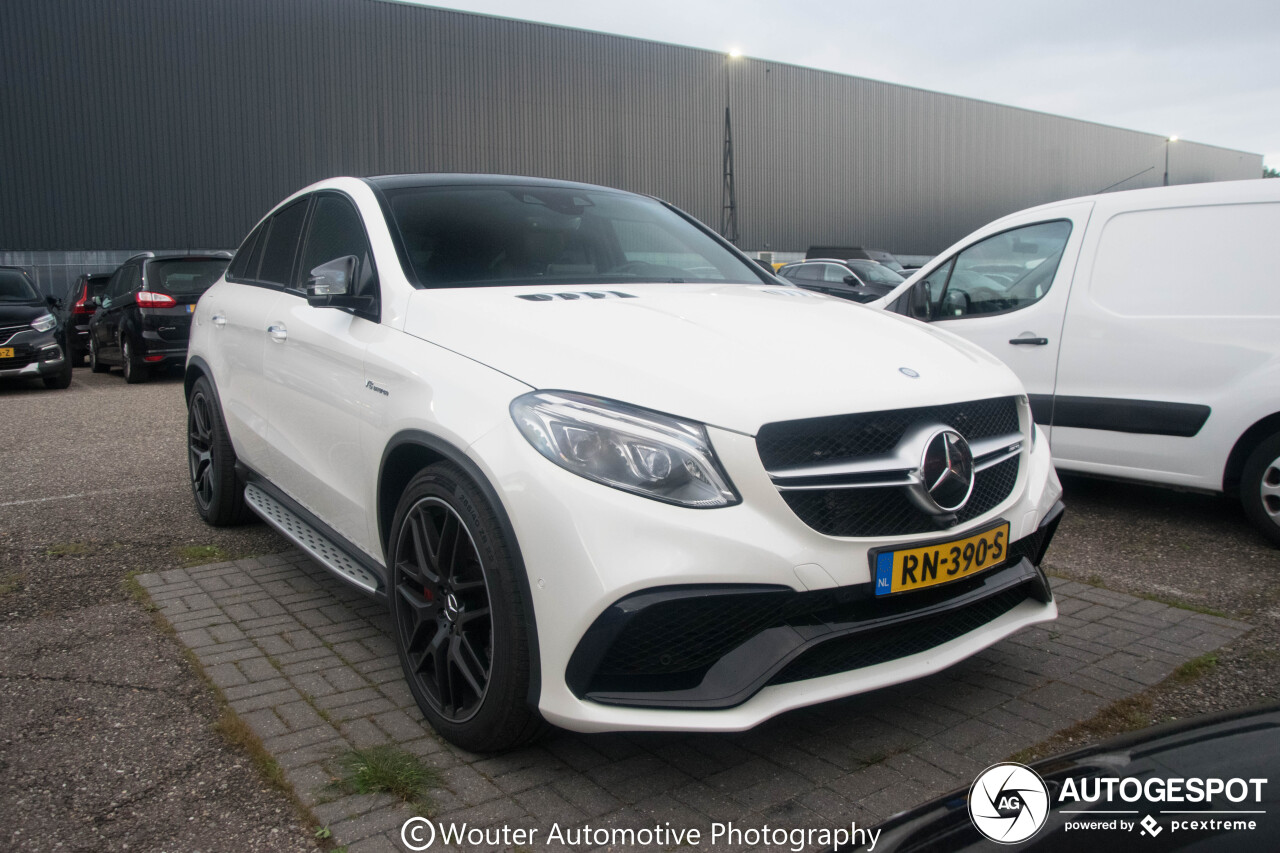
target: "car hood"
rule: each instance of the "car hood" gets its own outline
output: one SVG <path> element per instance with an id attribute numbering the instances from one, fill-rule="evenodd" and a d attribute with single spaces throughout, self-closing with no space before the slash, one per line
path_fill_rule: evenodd
<path id="1" fill-rule="evenodd" d="M 54 312 L 46 304 L 38 302 L 30 302 L 14 303 L 0 302 L 0 327 L 28 324 L 37 317 Z"/>
<path id="2" fill-rule="evenodd" d="M 538 389 L 571 391 L 601 396 L 749 434 L 770 422 L 838 413 L 898 408 L 1023 393 L 1014 374 L 984 351 L 952 335 L 895 315 L 871 311 L 852 303 L 784 285 L 662 284 L 621 285 L 612 290 L 577 287 L 504 287 L 421 290 L 412 295 L 404 331 L 489 366 Z"/>

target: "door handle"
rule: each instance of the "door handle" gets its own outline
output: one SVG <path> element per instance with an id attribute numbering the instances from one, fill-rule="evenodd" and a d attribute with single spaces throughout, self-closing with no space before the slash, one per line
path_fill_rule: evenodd
<path id="1" fill-rule="evenodd" d="M 224 314 L 214 313 L 210 319 L 213 325 L 221 327 L 226 325 L 227 319 Z"/>
<path id="2" fill-rule="evenodd" d="M 267 327 L 267 330 L 272 340 L 276 342 L 284 342 L 287 338 L 287 330 L 283 324 L 274 324 Z"/>
<path id="3" fill-rule="evenodd" d="M 1020 337 L 1009 340 L 1009 344 L 1019 345 L 1046 346 L 1049 342 L 1048 338 L 1042 337 Z"/>

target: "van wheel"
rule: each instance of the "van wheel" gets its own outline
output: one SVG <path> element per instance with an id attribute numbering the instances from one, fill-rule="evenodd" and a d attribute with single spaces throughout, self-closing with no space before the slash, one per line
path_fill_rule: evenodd
<path id="1" fill-rule="evenodd" d="M 1241 499 L 1246 513 L 1255 525 L 1273 544 L 1280 546 L 1280 433 L 1272 435 L 1260 444 L 1249 457 L 1243 469 L 1240 491 Z"/>
<path id="2" fill-rule="evenodd" d="M 425 718 L 443 737 L 465 749 L 477 752 L 504 751 L 533 739 L 546 725 L 528 701 L 531 665 L 521 589 L 514 574 L 518 564 L 493 510 L 482 492 L 457 466 L 440 462 L 423 470 L 409 483 L 398 504 L 391 531 L 389 606 L 398 653 L 410 689 Z"/>

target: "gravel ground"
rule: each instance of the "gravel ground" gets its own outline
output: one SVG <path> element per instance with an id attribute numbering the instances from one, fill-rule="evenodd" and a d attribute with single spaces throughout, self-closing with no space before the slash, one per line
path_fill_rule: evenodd
<path id="1" fill-rule="evenodd" d="M 98 375 L 77 368 L 71 389 L 51 392 L 37 385 L 0 385 L 0 420 L 7 432 L 0 448 L 0 784 L 1 846 L 21 851 L 81 851 L 316 850 L 311 834 L 286 796 L 263 782 L 247 756 L 231 746 L 212 728 L 220 710 L 213 696 L 184 660 L 182 650 L 129 595 L 123 582 L 129 571 L 182 565 L 185 547 L 213 546 L 233 555 L 279 551 L 286 545 L 261 524 L 223 532 L 205 527 L 195 515 L 185 478 L 185 417 L 180 380 L 162 379 L 142 386 L 126 386 L 118 374 Z"/>
<path id="2" fill-rule="evenodd" d="M 283 794 L 263 783 L 247 757 L 216 734 L 217 702 L 184 659 L 180 648 L 129 595 L 123 582 L 130 572 L 284 550 L 285 542 L 262 525 L 217 531 L 201 524 L 191 507 L 185 467 L 185 416 L 179 379 L 126 387 L 118 374 L 98 375 L 77 368 L 71 390 L 0 384 L 0 421 L 7 430 L 0 453 L 0 809 L 6 818 L 0 836 L 22 850 L 315 850 L 311 832 Z M 1240 618 L 1258 627 L 1217 655 L 1216 664 L 1190 683 L 1166 685 L 1149 695 L 1148 715 L 1157 720 L 1278 699 L 1280 689 L 1280 553 L 1252 531 L 1235 505 L 1226 499 L 1064 476 L 1068 512 L 1046 562 L 1060 576 Z"/>
<path id="3" fill-rule="evenodd" d="M 1280 552 L 1250 526 L 1237 502 L 1224 496 L 1182 492 L 1063 474 L 1068 512 L 1046 559 L 1046 567 L 1056 575 L 1247 621 L 1255 629 L 1215 654 L 1214 664 L 1186 683 L 1166 685 L 1151 693 L 1148 714 L 1153 721 L 1179 719 L 1210 711 L 1280 701 Z"/>

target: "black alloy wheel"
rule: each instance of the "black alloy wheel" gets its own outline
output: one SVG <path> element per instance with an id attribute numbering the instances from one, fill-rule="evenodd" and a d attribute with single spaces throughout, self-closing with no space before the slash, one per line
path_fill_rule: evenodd
<path id="1" fill-rule="evenodd" d="M 389 536 L 388 564 L 391 568 L 388 598 L 397 650 L 410 690 L 425 718 L 445 739 L 474 752 L 502 751 L 530 741 L 548 728 L 535 707 L 531 690 L 537 635 L 527 617 L 519 574 L 524 572 L 517 549 L 486 494 L 453 463 L 440 462 L 423 469 L 408 483 L 399 501 Z"/>
<path id="2" fill-rule="evenodd" d="M 129 335 L 123 333 L 120 343 L 122 370 L 125 381 L 129 384 L 137 384 L 143 382 L 147 379 L 147 368 L 142 362 Z"/>
<path id="3" fill-rule="evenodd" d="M 89 359 L 91 372 L 96 373 L 103 373 L 108 372 L 109 366 L 102 361 L 99 355 L 97 339 L 91 336 L 89 347 Z"/>
<path id="4" fill-rule="evenodd" d="M 201 515 L 206 516 L 212 504 L 214 496 L 213 473 L 213 445 L 212 414 L 208 397 L 201 389 L 197 389 L 188 403 L 188 448 L 190 473 L 193 495 Z"/>
<path id="5" fill-rule="evenodd" d="M 214 526 L 229 526 L 243 523 L 251 518 L 251 512 L 244 501 L 244 485 L 235 472 L 236 458 L 217 402 L 208 379 L 202 377 L 196 381 L 188 398 L 188 450 L 190 481 L 197 512 L 204 521 Z"/>
<path id="6" fill-rule="evenodd" d="M 464 723 L 473 718 L 486 697 L 492 674 L 493 631 L 489 592 L 484 568 L 469 530 L 452 506 L 433 496 L 419 500 L 408 512 L 398 541 L 395 591 L 398 632 L 416 679 L 432 709 L 450 723 Z"/>

